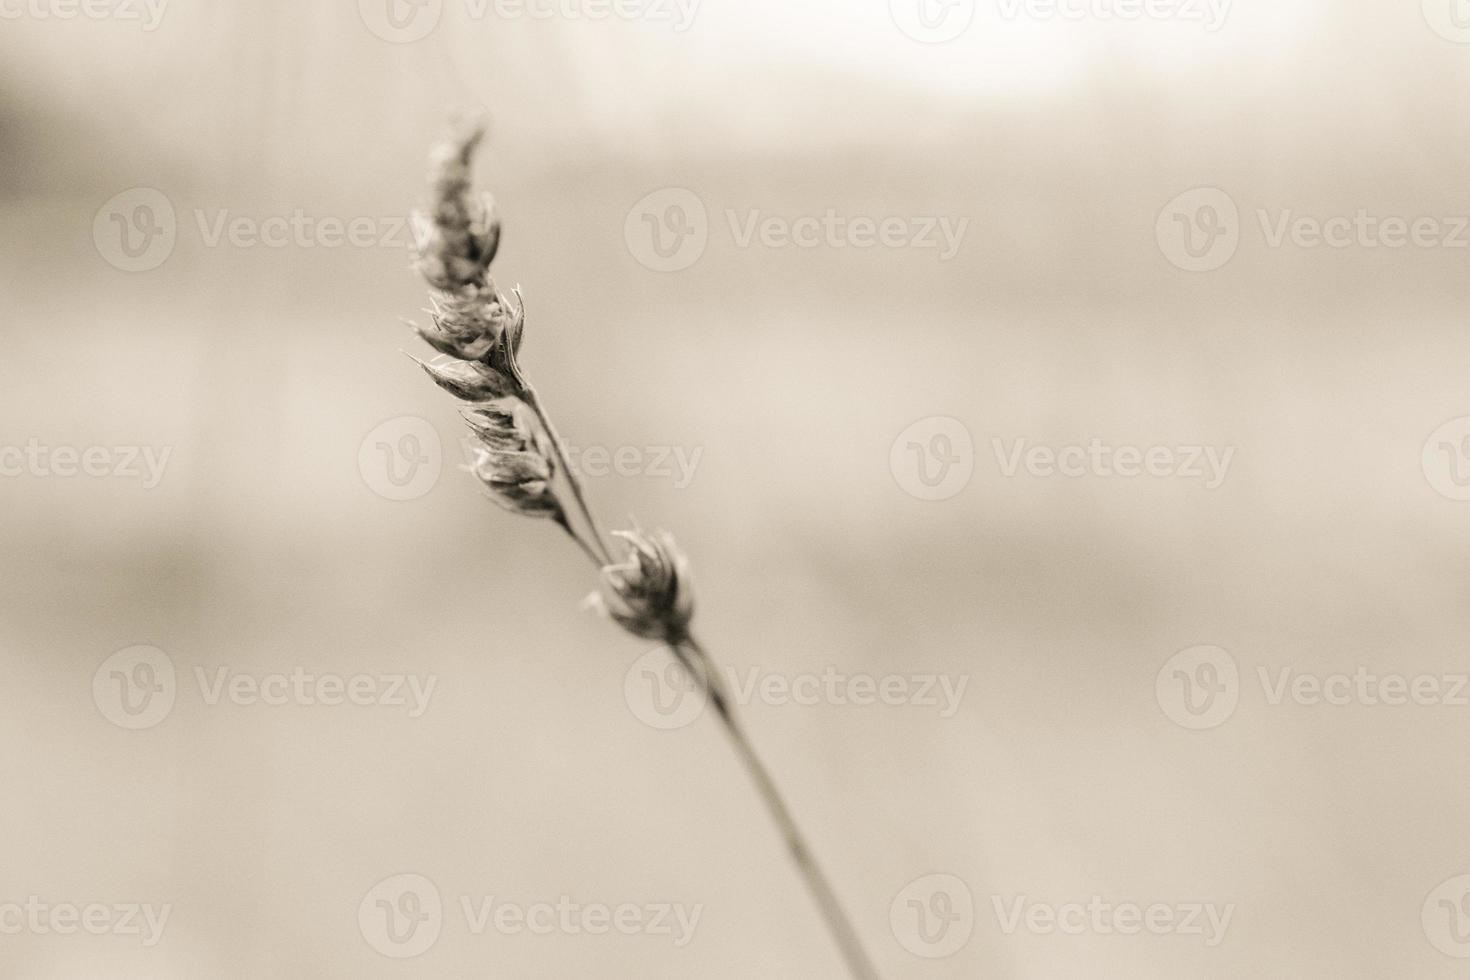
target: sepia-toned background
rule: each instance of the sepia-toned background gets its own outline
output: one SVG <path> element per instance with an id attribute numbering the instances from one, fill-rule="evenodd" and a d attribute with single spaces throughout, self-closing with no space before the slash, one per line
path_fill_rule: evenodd
<path id="1" fill-rule="evenodd" d="M 1470 12 L 1454 1 L 1188 0 L 1034 2 L 909 0 L 318 0 L 0 0 L 0 773 L 0 976 L 20 978 L 843 977 L 841 962 L 726 743 L 656 654 L 582 608 L 594 571 L 556 528 L 499 512 L 466 476 L 456 407 L 402 355 L 424 300 L 403 216 L 423 199 L 424 155 L 456 108 L 485 107 L 493 125 L 477 171 L 506 223 L 496 279 L 523 289 L 529 317 L 523 359 L 580 460 L 602 517 L 673 530 L 695 566 L 699 633 L 744 687 L 748 723 L 886 978 L 1451 978 L 1470 956 L 1469 689 L 1470 488 L 1469 171 Z M 627 929 L 590 930 L 599 909 L 630 908 Z M 535 930 L 515 916 L 556 905 L 574 910 Z M 657 909 L 699 913 L 688 934 Z"/>

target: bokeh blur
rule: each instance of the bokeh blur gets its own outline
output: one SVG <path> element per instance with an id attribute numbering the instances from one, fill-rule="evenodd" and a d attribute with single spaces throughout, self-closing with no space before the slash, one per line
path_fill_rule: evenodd
<path id="1" fill-rule="evenodd" d="M 1357 0 L 327 0 L 0 0 L 0 596 L 0 776 L 0 976 L 17 978 L 842 977 L 842 963 L 729 748 L 660 657 L 582 607 L 594 570 L 556 528 L 500 512 L 467 476 L 456 408 L 399 351 L 422 352 L 401 321 L 427 304 L 404 215 L 424 199 L 425 152 L 455 110 L 484 107 L 492 126 L 476 175 L 497 196 L 505 226 L 496 279 L 522 288 L 530 318 L 523 356 L 608 523 L 670 528 L 693 558 L 701 635 L 742 686 L 742 710 L 885 978 L 1454 977 L 1470 955 L 1467 605 L 1460 590 L 1470 562 L 1470 336 L 1460 320 L 1468 286 L 1470 18 L 1457 0 L 1388 4 Z"/>

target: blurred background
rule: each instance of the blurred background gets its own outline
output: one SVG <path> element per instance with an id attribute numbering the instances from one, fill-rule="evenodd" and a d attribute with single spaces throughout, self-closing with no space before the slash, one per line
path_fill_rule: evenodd
<path id="1" fill-rule="evenodd" d="M 1068 5 L 992 0 L 636 0 L 217 1 L 0 0 L 0 548 L 0 657 L 11 673 L 0 697 L 0 976 L 26 978 L 587 976 L 841 978 L 842 966 L 756 798 L 710 717 L 667 710 L 682 694 L 657 654 L 580 607 L 594 571 L 556 528 L 497 511 L 466 474 L 456 407 L 399 352 L 420 348 L 400 321 L 426 305 L 403 215 L 424 200 L 425 153 L 456 107 L 486 107 L 493 127 L 476 171 L 505 220 L 496 280 L 522 286 L 529 314 L 523 359 L 578 457 L 604 520 L 670 528 L 693 558 L 702 638 L 750 689 L 743 712 L 885 978 L 1459 977 L 1470 949 L 1466 671 L 1470 338 L 1464 328 L 1470 24 L 1454 0 L 1401 4 L 1309 0 Z M 574 916 L 540 932 L 514 926 L 514 910 L 557 904 L 639 908 L 641 927 L 597 934 Z M 1167 450 L 1157 471 L 1128 477 L 1095 462 L 1061 476 L 1043 454 L 1092 444 Z M 1070 904 L 1163 905 L 1175 919 L 1129 936 L 1105 915 L 1064 931 L 1045 924 Z M 1328 704 L 1311 687 L 1364 672 L 1422 682 L 1417 699 L 1358 680 Z M 654 907 L 700 910 L 691 935 L 657 928 Z M 799 704 L 779 686 L 826 675 L 840 680 Z M 163 929 L 123 921 L 125 905 L 169 910 Z M 1191 905 L 1229 911 L 1228 931 L 1185 918 Z M 325 703 L 361 676 L 364 703 Z"/>

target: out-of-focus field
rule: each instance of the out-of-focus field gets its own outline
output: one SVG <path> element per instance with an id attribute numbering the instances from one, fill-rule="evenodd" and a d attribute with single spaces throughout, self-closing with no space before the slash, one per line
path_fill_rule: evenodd
<path id="1" fill-rule="evenodd" d="M 630 711 L 624 679 L 645 648 L 579 608 L 590 569 L 556 529 L 499 513 L 461 472 L 455 406 L 398 353 L 424 296 L 392 219 L 421 199 L 424 152 L 453 105 L 489 105 L 494 131 L 477 173 L 500 199 L 506 230 L 496 275 L 524 289 L 530 317 L 523 358 L 573 444 L 701 454 L 688 484 L 651 472 L 588 478 L 603 516 L 671 528 L 694 558 L 703 638 L 740 672 L 948 676 L 969 684 L 952 717 L 926 706 L 749 704 L 749 726 L 814 839 L 887 978 L 1445 977 L 1464 968 L 1433 946 L 1420 913 L 1432 888 L 1470 869 L 1461 831 L 1470 797 L 1464 706 L 1271 704 L 1257 673 L 1445 675 L 1468 672 L 1470 506 L 1437 494 L 1420 461 L 1429 433 L 1470 410 L 1465 249 L 1271 246 L 1256 215 L 1470 215 L 1470 143 L 1457 107 L 1470 79 L 1470 50 L 1441 39 L 1411 4 L 1238 4 L 1224 26 L 1007 21 L 985 6 L 964 38 L 926 47 L 897 31 L 882 4 L 705 2 L 685 32 L 652 22 L 470 18 L 452 3 L 429 38 L 393 45 L 370 32 L 352 3 L 221 2 L 168 8 L 155 31 L 117 20 L 6 19 L 0 26 L 0 445 L 169 448 L 163 479 L 0 477 L 0 782 L 0 902 L 172 904 L 163 941 L 22 930 L 0 936 L 0 975 L 27 978 L 598 976 L 836 978 L 840 966 L 759 807 L 712 722 L 659 732 Z M 1006 476 L 992 440 L 1235 447 L 1227 479 Z M 1006 933 L 995 907 L 1030 900 L 1234 905 L 1227 937 Z M 702 905 L 695 936 L 472 933 L 458 900 Z M 210 703 L 196 678 L 231 673 L 420 674 L 438 685 L 420 718 L 404 708 Z M 960 249 L 741 246 L 749 217 L 820 215 L 969 219 Z M 406 871 L 433 879 L 446 904 L 441 938 L 417 960 L 382 957 L 360 932 L 357 907 L 376 881 Z M 1241 210 L 1239 251 L 1223 269 L 1189 274 L 1161 253 L 1154 222 L 1170 198 L 1198 185 L 1224 188 Z M 113 725 L 93 700 L 93 675 L 111 653 L 141 643 L 165 650 L 178 671 L 177 701 L 166 720 L 138 732 Z M 1240 666 L 1239 707 L 1219 728 L 1187 731 L 1156 700 L 1155 676 L 1177 650 L 1223 646 Z M 430 421 L 444 447 L 443 475 L 417 500 L 386 501 L 363 475 L 358 452 L 376 425 L 406 415 Z M 947 501 L 916 500 L 889 465 L 898 433 L 933 415 L 959 418 L 973 438 L 973 478 Z M 692 190 L 708 211 L 708 246 L 688 269 L 652 272 L 624 238 L 633 203 L 668 186 Z M 154 270 L 120 271 L 93 239 L 98 208 L 134 186 L 161 191 L 177 212 L 174 252 Z M 947 959 L 915 956 L 896 896 L 926 874 L 956 875 L 974 896 L 973 937 Z M 373 223 L 389 244 L 252 246 L 211 240 L 220 220 L 297 213 Z"/>

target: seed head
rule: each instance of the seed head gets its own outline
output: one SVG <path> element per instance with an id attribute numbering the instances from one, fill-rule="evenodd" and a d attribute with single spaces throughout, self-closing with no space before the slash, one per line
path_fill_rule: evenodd
<path id="1" fill-rule="evenodd" d="M 636 530 L 613 533 L 628 544 L 628 557 L 624 563 L 606 566 L 602 569 L 601 594 L 593 597 L 593 602 L 612 619 L 635 636 L 678 644 L 686 637 L 693 610 L 693 596 L 687 561 L 668 532 L 658 531 L 651 534 Z"/>
<path id="2" fill-rule="evenodd" d="M 442 388 L 461 400 L 472 402 L 484 402 L 514 394 L 516 387 L 509 377 L 483 362 L 448 359 L 436 362 L 426 362 L 415 359 L 426 373 Z"/>
<path id="3" fill-rule="evenodd" d="M 471 189 L 471 159 L 485 132 L 482 122 L 459 125 L 443 142 L 435 145 L 430 154 L 430 182 L 432 202 L 423 222 L 424 230 L 419 246 L 419 270 L 430 285 L 447 292 L 456 292 L 479 283 L 498 249 L 500 225 L 493 199 L 489 194 L 474 194 Z"/>
<path id="4" fill-rule="evenodd" d="M 492 287 L 469 286 L 457 293 L 431 298 L 434 308 L 430 313 L 432 325 L 427 327 L 411 324 L 417 334 L 438 352 L 464 360 L 482 360 L 489 354 L 512 321 L 519 315 L 518 311 L 512 311 L 506 299 Z"/>
<path id="5" fill-rule="evenodd" d="M 508 510 L 530 516 L 545 516 L 564 520 L 564 511 L 553 487 L 556 468 L 545 439 L 526 405 L 517 398 L 502 398 L 465 413 L 465 420 L 479 441 L 473 447 L 474 457 L 470 469 L 486 488 L 493 500 Z"/>

